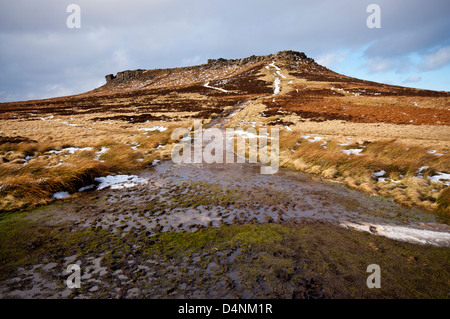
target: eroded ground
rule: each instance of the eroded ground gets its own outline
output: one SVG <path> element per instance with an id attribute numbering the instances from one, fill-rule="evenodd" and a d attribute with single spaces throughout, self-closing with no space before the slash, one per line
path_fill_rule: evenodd
<path id="1" fill-rule="evenodd" d="M 114 189 L 92 190 L 75 194 L 56 203 L 28 213 L 5 215 L 1 221 L 2 272 L 0 293 L 3 298 L 120 298 L 353 298 L 446 297 L 449 286 L 448 248 L 434 245 L 450 245 L 448 226 L 436 223 L 435 216 L 425 211 L 402 208 L 390 200 L 368 196 L 332 183 L 325 184 L 306 175 L 287 171 L 270 177 L 234 166 L 229 171 L 214 167 L 184 166 L 166 162 L 140 175 L 141 182 L 135 185 L 117 184 Z M 425 240 L 419 245 L 375 235 L 378 225 L 396 225 L 443 235 L 442 240 Z M 367 265 L 377 263 L 383 270 L 383 289 L 371 290 L 366 287 Z M 82 289 L 68 289 L 65 285 L 67 265 L 78 263 L 82 270 Z M 371 234 L 343 227 L 345 221 L 372 226 Z"/>

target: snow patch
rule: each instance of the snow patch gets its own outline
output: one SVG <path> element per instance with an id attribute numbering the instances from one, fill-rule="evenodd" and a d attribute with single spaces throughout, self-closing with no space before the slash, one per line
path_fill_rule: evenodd
<path id="1" fill-rule="evenodd" d="M 58 192 L 54 194 L 53 193 L 53 198 L 58 199 L 63 199 L 69 196 L 69 193 L 67 192 L 61 191 L 63 192 Z"/>
<path id="2" fill-rule="evenodd" d="M 286 76 L 282 75 L 280 71 L 276 71 L 277 74 L 283 78 L 286 78 Z"/>
<path id="3" fill-rule="evenodd" d="M 417 176 L 415 177 L 422 178 L 423 178 L 423 173 L 422 175 L 423 171 L 424 171 L 430 168 L 428 167 L 430 166 L 423 166 L 419 168 L 417 174 Z"/>
<path id="4" fill-rule="evenodd" d="M 450 186 L 450 174 L 445 173 L 436 171 L 437 175 L 436 175 L 429 177 L 430 182 L 438 182 L 442 183 L 447 186 Z"/>
<path id="5" fill-rule="evenodd" d="M 148 182 L 148 180 L 134 175 L 109 175 L 105 177 L 96 177 L 95 180 L 100 183 L 97 189 L 100 190 L 109 187 L 112 189 L 120 189 L 133 187 L 139 184 L 144 184 Z"/>
<path id="6" fill-rule="evenodd" d="M 91 151 L 92 149 L 92 147 L 81 148 L 73 147 L 69 147 L 58 151 L 59 150 L 52 150 L 47 153 L 55 154 L 59 154 L 63 152 L 68 152 L 69 154 L 73 154 L 78 151 Z"/>
<path id="7" fill-rule="evenodd" d="M 399 183 L 402 181 L 395 180 L 388 178 L 382 177 L 380 177 L 379 176 L 378 181 L 387 183 L 390 182 L 395 183 Z"/>
<path id="8" fill-rule="evenodd" d="M 274 93 L 272 94 L 276 94 L 275 95 L 279 93 L 280 91 L 280 84 L 281 82 L 279 78 L 277 76 L 274 81 L 275 88 L 274 89 Z"/>
<path id="9" fill-rule="evenodd" d="M 95 184 L 92 184 L 87 186 L 81 187 L 79 190 L 78 188 L 78 192 L 81 192 L 95 188 Z"/>
<path id="10" fill-rule="evenodd" d="M 209 86 L 209 82 L 208 82 L 204 84 L 205 87 L 217 90 L 219 90 L 226 93 L 229 91 L 221 88 Z"/>
<path id="11" fill-rule="evenodd" d="M 96 158 L 95 156 L 94 160 L 100 161 L 100 156 L 105 153 L 110 149 L 106 147 L 102 147 L 100 151 L 96 153 Z"/>
<path id="12" fill-rule="evenodd" d="M 281 71 L 281 69 L 275 65 L 275 61 L 273 61 L 273 62 L 269 64 L 269 66 L 274 67 L 277 71 Z"/>
<path id="13" fill-rule="evenodd" d="M 166 130 L 167 130 L 167 128 L 162 126 L 154 126 L 151 128 L 141 128 L 137 130 L 142 131 L 154 131 L 159 130 L 157 131 L 162 132 Z"/>
<path id="14" fill-rule="evenodd" d="M 311 138 L 310 136 L 304 135 L 300 137 L 304 139 L 305 139 L 309 142 L 317 142 L 322 140 L 324 138 L 319 136 L 313 137 Z"/>
<path id="15" fill-rule="evenodd" d="M 347 155 L 353 154 L 354 155 L 363 155 L 359 153 L 364 150 L 362 149 L 346 149 L 348 150 L 343 150 L 342 152 Z"/>
<path id="16" fill-rule="evenodd" d="M 437 151 L 435 150 L 430 150 L 426 152 L 429 154 L 431 154 L 435 156 L 442 156 L 445 154 L 441 153 L 437 153 Z"/>
<path id="17" fill-rule="evenodd" d="M 374 177 L 381 177 L 385 175 L 387 173 L 383 170 L 380 171 L 373 174 Z"/>
<path id="18" fill-rule="evenodd" d="M 352 228 L 360 231 L 364 231 L 387 237 L 392 239 L 414 243 L 434 245 L 435 246 L 443 246 L 450 247 L 450 233 L 434 231 L 402 226 L 390 225 L 359 224 L 348 222 L 344 222 L 339 225 L 348 228 Z"/>

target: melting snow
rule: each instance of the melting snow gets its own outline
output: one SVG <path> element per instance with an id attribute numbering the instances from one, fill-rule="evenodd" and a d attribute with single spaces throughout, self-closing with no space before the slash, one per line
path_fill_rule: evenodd
<path id="1" fill-rule="evenodd" d="M 380 177 L 385 175 L 387 173 L 383 170 L 380 171 L 373 174 L 374 177 Z"/>
<path id="2" fill-rule="evenodd" d="M 304 135 L 300 137 L 304 139 L 305 139 L 310 142 L 317 142 L 323 139 L 323 137 L 318 136 L 311 138 L 309 137 L 311 136 Z"/>
<path id="3" fill-rule="evenodd" d="M 417 177 L 419 178 L 423 178 L 422 172 L 430 168 L 428 167 L 430 166 L 423 166 L 422 168 L 421 166 L 418 170 Z"/>
<path id="4" fill-rule="evenodd" d="M 273 94 L 278 94 L 280 91 L 280 86 L 281 82 L 279 78 L 280 77 L 275 76 L 275 74 L 274 73 L 275 78 L 274 83 L 275 86 Z M 274 60 L 269 66 L 274 67 L 276 70 L 276 74 L 284 78 L 286 78 L 285 76 L 280 73 L 281 69 L 275 65 L 275 64 Z M 270 69 L 268 68 L 270 67 L 266 66 L 267 69 Z"/>
<path id="5" fill-rule="evenodd" d="M 28 156 L 30 155 L 26 156 L 24 160 L 25 160 L 25 163 L 23 164 L 24 166 L 27 165 L 29 160 L 33 158 L 33 156 Z"/>
<path id="6" fill-rule="evenodd" d="M 67 192 L 58 192 L 54 194 L 53 197 L 53 198 L 58 199 L 63 199 L 69 196 L 69 193 Z"/>
<path id="7" fill-rule="evenodd" d="M 280 84 L 281 82 L 279 78 L 277 77 L 276 76 L 274 83 L 275 87 L 274 89 L 274 93 L 272 94 L 278 94 L 280 91 Z"/>
<path id="8" fill-rule="evenodd" d="M 282 75 L 280 71 L 276 71 L 277 74 L 283 78 L 286 78 L 286 76 Z"/>
<path id="9" fill-rule="evenodd" d="M 450 186 L 450 174 L 445 173 L 436 171 L 436 173 L 439 175 L 436 175 L 429 177 L 430 182 L 440 182 L 447 186 Z M 443 180 L 445 181 L 442 181 Z"/>
<path id="10" fill-rule="evenodd" d="M 162 126 L 154 126 L 151 128 L 141 128 L 137 130 L 144 131 L 152 131 L 159 130 L 157 131 L 162 132 L 166 130 L 167 130 L 167 128 Z"/>
<path id="11" fill-rule="evenodd" d="M 387 183 L 390 182 L 396 183 L 400 183 L 402 181 L 395 180 L 388 178 L 383 177 L 379 177 L 378 180 L 379 181 Z"/>
<path id="12" fill-rule="evenodd" d="M 209 82 L 208 82 L 204 84 L 205 87 L 213 89 L 219 90 L 226 93 L 229 91 L 221 88 L 209 86 Z"/>
<path id="13" fill-rule="evenodd" d="M 278 71 L 282 70 L 281 69 L 275 65 L 275 61 L 274 61 L 270 64 L 268 65 L 273 67 Z"/>
<path id="14" fill-rule="evenodd" d="M 59 154 L 63 152 L 70 152 L 68 153 L 73 154 L 78 151 L 90 151 L 93 149 L 90 147 L 83 148 L 71 147 L 67 147 L 69 148 L 65 148 L 59 151 L 57 150 L 52 150 L 47 153 L 50 153 Z"/>
<path id="15" fill-rule="evenodd" d="M 359 153 L 364 150 L 362 149 L 346 149 L 348 150 L 343 150 L 342 152 L 347 155 L 353 154 L 354 155 L 363 155 Z"/>
<path id="16" fill-rule="evenodd" d="M 139 143 L 132 143 L 131 146 L 132 144 L 131 149 L 133 150 L 137 150 L 140 145 Z"/>
<path id="17" fill-rule="evenodd" d="M 44 121 L 47 120 L 54 118 L 54 116 L 49 116 L 47 117 L 43 118 L 45 117 L 40 117 L 40 119 Z"/>
<path id="18" fill-rule="evenodd" d="M 436 246 L 450 246 L 450 233 L 427 230 L 401 226 L 389 225 L 380 225 L 360 224 L 345 222 L 339 225 L 349 228 L 353 228 L 361 231 L 365 231 L 373 233 L 393 239 L 403 241 L 422 244 L 428 244 Z"/>
<path id="19" fill-rule="evenodd" d="M 144 184 L 148 182 L 148 180 L 139 177 L 134 175 L 109 175 L 105 177 L 96 177 L 94 181 L 100 182 L 100 183 L 97 189 L 100 190 L 109 187 L 112 189 L 120 189 L 132 187 L 137 186 L 137 184 Z"/>
<path id="20" fill-rule="evenodd" d="M 437 153 L 437 151 L 435 150 L 430 150 L 426 152 L 429 154 L 431 154 L 437 156 L 441 156 L 445 154 L 441 153 Z"/>
<path id="21" fill-rule="evenodd" d="M 83 187 L 82 186 L 79 190 L 78 188 L 78 192 L 82 192 L 87 190 L 95 188 L 95 185 L 93 184 Z"/>
<path id="22" fill-rule="evenodd" d="M 100 161 L 100 156 L 105 153 L 109 150 L 109 148 L 103 147 L 102 147 L 100 151 L 96 153 L 96 158 L 95 156 L 94 160 Z"/>

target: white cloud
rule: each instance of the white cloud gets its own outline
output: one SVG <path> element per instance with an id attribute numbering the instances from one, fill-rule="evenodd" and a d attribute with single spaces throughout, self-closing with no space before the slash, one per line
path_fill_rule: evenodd
<path id="1" fill-rule="evenodd" d="M 330 54 L 326 54 L 319 57 L 316 61 L 318 63 L 329 68 L 344 61 L 348 54 L 344 53 L 339 54 L 329 53 Z"/>
<path id="2" fill-rule="evenodd" d="M 185 1 L 179 0 L 116 0 L 100 1 L 76 0 L 81 8 L 81 29 L 68 29 L 66 25 L 66 7 L 73 1 L 67 0 L 16 0 L 3 2 L 0 12 L 0 86 L 0 101 L 33 97 L 55 96 L 67 89 L 79 94 L 104 82 L 104 75 L 130 69 L 144 69 L 174 67 L 204 63 L 210 58 L 242 58 L 253 54 L 258 55 L 274 53 L 280 50 L 293 50 L 302 51 L 323 65 L 339 69 L 341 73 L 346 74 L 363 63 L 362 59 L 370 59 L 365 66 L 371 71 L 370 76 L 392 77 L 392 72 L 404 73 L 399 82 L 414 72 L 432 70 L 449 63 L 449 47 L 434 51 L 429 49 L 447 46 L 450 21 L 447 16 L 448 0 L 435 1 L 432 6 L 420 0 L 408 0 L 408 6 L 399 1 L 377 0 L 382 10 L 383 28 L 376 30 L 366 28 L 366 8 L 370 1 L 333 0 L 314 1 L 283 0 L 281 5 L 274 6 L 272 0 Z M 445 88 L 446 82 L 435 79 L 446 77 L 445 70 L 440 69 L 432 79 Z M 408 61 L 408 56 L 425 52 L 432 53 L 421 57 L 422 63 Z M 422 76 L 421 84 L 431 87 L 430 80 Z M 49 91 L 47 86 L 55 84 L 60 86 Z M 356 51 L 362 52 L 361 56 L 349 56 Z M 361 51 L 371 43 L 370 50 Z"/>
<path id="3" fill-rule="evenodd" d="M 403 83 L 415 83 L 420 81 L 421 80 L 421 76 L 419 75 L 412 75 L 410 76 L 403 81 Z"/>
<path id="4" fill-rule="evenodd" d="M 435 52 L 430 54 L 425 57 L 425 61 L 423 66 L 422 67 L 423 70 L 427 71 L 439 69 L 449 63 L 450 63 L 450 46 L 445 47 L 441 48 Z"/>
<path id="5" fill-rule="evenodd" d="M 375 58 L 371 58 L 366 60 L 366 66 L 369 67 L 370 72 L 373 73 L 389 71 L 391 71 L 395 66 L 393 59 L 389 58 L 385 58 L 377 57 Z"/>

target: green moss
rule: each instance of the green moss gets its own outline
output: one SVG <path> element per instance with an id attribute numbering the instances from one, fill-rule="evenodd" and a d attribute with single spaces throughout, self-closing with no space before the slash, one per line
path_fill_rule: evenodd
<path id="1" fill-rule="evenodd" d="M 43 259 L 59 262 L 66 256 L 103 256 L 101 264 L 112 272 L 119 269 L 126 269 L 129 260 L 157 260 L 157 276 L 153 278 L 152 289 L 159 287 L 164 291 L 184 280 L 201 290 L 219 280 L 234 287 L 234 280 L 227 279 L 230 271 L 238 271 L 242 288 L 252 292 L 255 297 L 291 298 L 294 291 L 299 290 L 316 297 L 359 298 L 448 298 L 450 271 L 450 252 L 448 248 L 416 245 L 395 241 L 385 238 L 342 228 L 325 223 L 298 224 L 249 224 L 204 228 L 196 232 L 167 232 L 152 236 L 147 235 L 145 228 L 113 233 L 97 228 L 73 228 L 68 224 L 50 225 L 45 223 L 45 208 L 24 214 L 5 214 L 0 217 L 0 279 L 9 278 L 17 268 L 41 263 Z M 382 289 L 368 289 L 365 282 L 367 278 L 366 268 L 370 264 L 379 264 L 382 271 Z M 212 261 L 219 266 L 211 270 L 209 265 Z M 232 288 L 239 296 L 244 291 Z M 140 280 L 140 276 L 134 276 L 135 280 Z M 231 253 L 236 256 L 230 260 Z M 168 265 L 179 268 L 170 269 Z"/>

